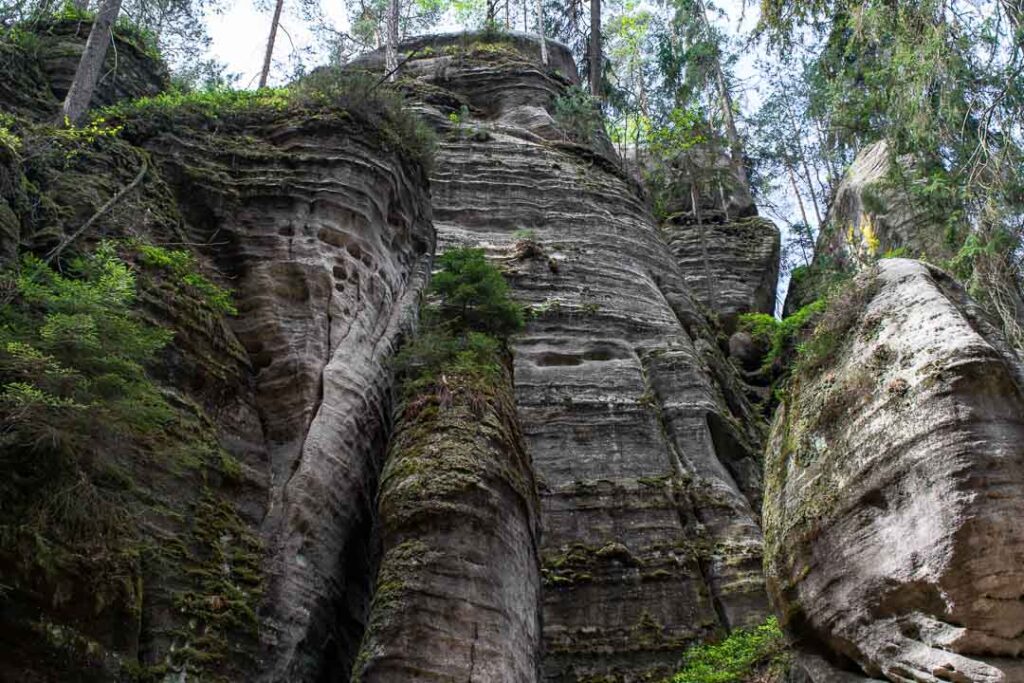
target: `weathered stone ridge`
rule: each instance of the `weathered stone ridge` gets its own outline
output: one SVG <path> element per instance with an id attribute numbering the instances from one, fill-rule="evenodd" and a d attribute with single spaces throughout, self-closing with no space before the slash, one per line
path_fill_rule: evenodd
<path id="1" fill-rule="evenodd" d="M 758 215 L 744 170 L 737 167 L 728 153 L 713 146 L 697 144 L 669 160 L 662 160 L 656 165 L 649 159 L 640 174 L 648 174 L 655 179 L 653 203 L 657 205 L 662 233 L 694 298 L 713 316 L 726 333 L 733 333 L 739 314 L 755 312 L 774 314 L 780 262 L 781 236 L 773 222 Z"/>
<path id="2" fill-rule="evenodd" d="M 945 221 L 947 216 L 937 216 L 927 210 L 927 204 L 912 196 L 907 180 L 898 176 L 912 172 L 913 159 L 907 158 L 893 159 L 893 153 L 888 143 L 883 140 L 867 146 L 856 156 L 838 186 L 815 245 L 813 262 L 809 270 L 795 273 L 785 302 L 784 315 L 789 315 L 825 293 L 829 273 L 843 272 L 852 273 L 869 266 L 886 254 L 925 259 L 935 263 L 945 262 L 954 255 Z"/>
<path id="3" fill-rule="evenodd" d="M 476 682 L 537 680 L 540 663 L 540 572 L 538 552 L 538 500 L 530 462 L 523 450 L 508 372 L 484 386 L 479 379 L 447 373 L 434 385 L 408 398 L 398 418 L 382 478 L 379 502 L 383 558 L 377 580 L 370 622 L 352 677 L 353 681 L 452 680 Z"/>
<path id="4" fill-rule="evenodd" d="M 355 654 L 366 613 L 372 573 L 371 524 L 374 488 L 385 450 L 390 402 L 390 375 L 385 362 L 414 319 L 417 296 L 428 275 L 434 239 L 422 170 L 382 150 L 374 135 L 340 111 L 332 117 L 270 116 L 236 131 L 207 132 L 200 128 L 162 132 L 144 142 L 189 208 L 194 241 L 211 244 L 210 252 L 236 287 L 239 315 L 232 325 L 252 361 L 257 404 L 270 465 L 269 510 L 261 529 L 267 544 L 268 587 L 262 612 L 267 653 L 264 677 L 270 680 L 313 680 L 327 670 L 345 671 Z"/>
<path id="5" fill-rule="evenodd" d="M 551 115 L 554 101 L 575 78 L 575 70 L 549 70 L 512 44 L 454 37 L 433 40 L 430 54 L 413 56 L 404 85 L 423 101 L 423 111 L 443 135 L 432 181 L 435 223 L 442 246 L 480 246 L 505 268 L 516 298 L 528 306 L 532 320 L 512 342 L 516 403 L 526 449 L 533 463 L 541 496 L 544 652 L 543 680 L 568 681 L 603 676 L 622 681 L 671 674 L 685 644 L 723 629 L 762 620 L 768 610 L 760 572 L 761 543 L 755 506 L 760 490 L 758 421 L 733 383 L 718 381 L 709 361 L 720 356 L 676 265 L 634 186 L 606 154 L 607 142 L 594 148 L 571 143 Z M 554 64 L 570 63 L 561 46 L 553 44 Z M 470 116 L 448 117 L 464 105 Z"/>
<path id="6" fill-rule="evenodd" d="M 844 309 L 833 302 L 830 313 L 847 321 L 834 329 L 836 348 L 814 372 L 798 373 L 786 401 L 776 417 L 768 450 L 765 510 L 766 568 L 772 598 L 804 645 L 852 660 L 870 675 L 901 681 L 1011 682 L 1024 678 L 1024 524 L 1024 366 L 983 312 L 946 273 L 919 262 L 893 258 L 859 278 Z"/>

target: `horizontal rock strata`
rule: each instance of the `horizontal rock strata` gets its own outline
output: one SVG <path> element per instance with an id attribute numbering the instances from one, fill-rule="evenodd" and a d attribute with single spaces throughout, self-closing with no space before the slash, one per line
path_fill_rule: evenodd
<path id="1" fill-rule="evenodd" d="M 760 571 L 761 540 L 754 506 L 761 483 L 755 456 L 760 438 L 756 420 L 735 385 L 716 379 L 709 359 L 721 358 L 647 209 L 611 158 L 607 144 L 578 145 L 551 115 L 554 101 L 577 76 L 561 45 L 552 44 L 553 69 L 537 63 L 534 48 L 473 37 L 433 39 L 431 54 L 412 56 L 404 84 L 423 101 L 422 111 L 438 128 L 442 137 L 432 184 L 435 223 L 442 245 L 480 246 L 505 268 L 516 298 L 528 306 L 531 320 L 513 342 L 515 397 L 526 448 L 532 460 L 541 494 L 543 598 L 544 681 L 573 681 L 594 677 L 625 681 L 671 673 L 687 643 L 731 627 L 762 620 L 767 608 Z"/>
<path id="2" fill-rule="evenodd" d="M 664 236 L 694 297 L 716 315 L 727 331 L 734 330 L 738 314 L 754 312 L 773 314 L 775 309 L 776 287 L 779 271 L 781 237 L 777 227 L 769 220 L 755 216 L 738 219 L 729 219 L 722 215 L 712 214 L 699 220 L 694 215 L 677 215 L 661 225 Z"/>
<path id="3" fill-rule="evenodd" d="M 268 580 L 262 616 L 266 658 L 263 676 L 268 680 L 313 680 L 332 671 L 347 673 L 364 627 L 372 574 L 371 521 L 376 478 L 383 461 L 390 408 L 388 358 L 415 315 L 417 297 L 427 277 L 434 242 L 425 180 L 418 166 L 382 149 L 376 133 L 341 112 L 313 117 L 287 112 L 258 114 L 240 125 L 220 122 L 216 133 L 199 124 L 163 130 L 144 140 L 165 175 L 173 181 L 190 220 L 192 241 L 209 245 L 208 252 L 235 287 L 239 314 L 231 323 L 252 363 L 257 406 L 270 468 L 269 510 L 261 526 L 268 559 Z"/>

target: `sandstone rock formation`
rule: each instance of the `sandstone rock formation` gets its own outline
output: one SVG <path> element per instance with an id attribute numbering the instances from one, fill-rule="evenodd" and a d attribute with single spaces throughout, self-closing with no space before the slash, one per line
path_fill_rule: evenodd
<path id="1" fill-rule="evenodd" d="M 715 316 L 727 334 L 733 332 L 738 314 L 753 312 L 774 314 L 780 258 L 781 237 L 777 227 L 769 220 L 758 216 L 746 179 L 740 175 L 727 154 L 697 144 L 662 167 L 647 170 L 665 178 L 661 182 L 671 186 L 658 200 L 665 204 L 661 209 L 665 217 L 660 226 L 664 237 L 679 266 L 693 297 Z"/>
<path id="2" fill-rule="evenodd" d="M 867 673 L 894 681 L 1012 682 L 1024 677 L 1024 523 L 1024 366 L 984 314 L 946 273 L 913 260 L 883 260 L 832 306 L 818 333 L 819 354 L 797 369 L 786 400 L 774 422 L 766 463 L 765 526 L 767 579 L 774 602 L 802 644 L 854 662 Z"/>
<path id="3" fill-rule="evenodd" d="M 941 223 L 945 216 L 937 217 L 929 214 L 922 203 L 911 197 L 904 180 L 893 176 L 892 152 L 885 140 L 867 146 L 857 155 L 837 188 L 817 241 L 813 263 L 808 272 L 795 272 L 785 305 L 784 315 L 789 315 L 822 294 L 821 288 L 829 273 L 854 271 L 872 263 L 886 253 L 897 253 L 908 258 L 924 258 L 937 263 L 950 258 L 952 254 L 946 240 L 946 228 Z M 895 167 L 905 172 L 910 168 L 912 160 L 903 158 Z"/>
<path id="4" fill-rule="evenodd" d="M 125 580 L 140 590 L 90 619 L 47 604 L 55 594 L 87 608 L 80 575 L 15 582 L 8 555 L 0 558 L 8 600 L 0 620 L 6 650 L 24 652 L 26 660 L 0 672 L 12 680 L 74 680 L 75 672 L 95 667 L 98 680 L 114 680 L 131 666 L 140 673 L 232 680 L 305 680 L 348 676 L 367 618 L 375 556 L 372 524 L 376 483 L 385 453 L 391 408 L 389 356 L 411 327 L 434 248 L 427 181 L 422 167 L 382 141 L 382 131 L 346 111 L 255 108 L 210 121 L 191 111 L 169 112 L 164 119 L 129 122 L 123 133 L 151 158 L 144 181 L 104 216 L 101 235 L 199 247 L 209 276 L 233 288 L 239 314 L 229 317 L 177 292 L 168 281 L 140 282 L 148 316 L 177 333 L 157 373 L 175 404 L 194 417 L 171 436 L 180 440 L 181 463 L 104 452 L 97 455 L 124 469 L 139 498 L 131 500 L 140 558 Z M 30 168 L 32 183 L 19 184 L 44 194 L 46 213 L 32 217 L 21 196 L 2 198 L 27 230 L 19 241 L 42 252 L 73 231 L 135 176 L 144 152 L 121 139 L 100 139 L 50 169 Z"/>
<path id="5" fill-rule="evenodd" d="M 891 250 L 901 249 L 908 258 L 929 258 L 937 261 L 949 256 L 949 248 L 944 242 L 944 229 L 933 216 L 929 216 L 922 203 L 913 199 L 900 178 L 893 177 L 890 146 L 883 140 L 867 146 L 857 155 L 838 187 L 826 220 L 828 224 L 816 249 L 816 254 L 829 255 L 839 266 L 863 261 Z M 912 161 L 902 158 L 896 168 L 908 169 Z"/>
<path id="6" fill-rule="evenodd" d="M 434 38 L 407 63 L 405 86 L 421 99 L 423 113 L 442 133 L 432 185 L 435 224 L 441 245 L 483 246 L 505 268 L 515 297 L 530 307 L 531 321 L 513 343 L 515 400 L 524 442 L 540 489 L 544 681 L 573 681 L 595 676 L 624 681 L 671 673 L 685 644 L 727 628 L 761 621 L 768 611 L 760 573 L 758 422 L 687 290 L 687 285 L 631 181 L 609 158 L 607 141 L 594 147 L 573 143 L 552 117 L 553 102 L 577 76 L 564 46 L 551 45 L 552 69 L 538 65 L 536 44 L 526 38 L 496 44 L 455 36 Z M 465 105 L 470 114 L 453 123 L 448 116 Z"/>
<path id="7" fill-rule="evenodd" d="M 692 214 L 677 214 L 662 224 L 661 229 L 695 299 L 716 315 L 726 331 L 734 330 L 738 315 L 751 312 L 774 314 L 780 257 L 781 239 L 778 229 L 771 221 L 757 216 L 734 219 L 725 216 L 705 213 L 699 222 Z"/>
<path id="8" fill-rule="evenodd" d="M 352 675 L 354 681 L 448 680 L 469 681 L 537 681 L 540 664 L 540 580 L 537 494 L 530 461 L 523 450 L 509 376 L 484 389 L 454 375 L 424 393 L 408 397 L 393 434 L 380 491 L 381 540 L 383 552 L 368 630 Z"/>
<path id="9" fill-rule="evenodd" d="M 371 530 L 375 480 L 384 460 L 390 409 L 390 375 L 386 363 L 400 336 L 411 328 L 418 295 L 428 276 L 434 241 L 423 170 L 408 166 L 396 155 L 383 154 L 375 132 L 342 114 L 293 119 L 286 114 L 232 131 L 168 130 L 144 141 L 167 177 L 172 178 L 190 213 L 194 241 L 214 244 L 212 256 L 235 284 L 240 314 L 232 324 L 253 365 L 256 399 L 270 465 L 269 511 L 262 525 L 269 561 L 263 637 L 270 651 L 264 676 L 269 680 L 311 680 L 334 667 L 347 668 L 359 644 L 369 598 L 372 553 Z"/>

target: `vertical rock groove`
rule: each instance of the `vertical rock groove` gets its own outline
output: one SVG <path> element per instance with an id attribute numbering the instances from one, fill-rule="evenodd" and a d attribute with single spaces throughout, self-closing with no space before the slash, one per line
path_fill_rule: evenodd
<path id="1" fill-rule="evenodd" d="M 425 178 L 417 166 L 383 150 L 372 131 L 362 131 L 352 119 L 289 120 L 286 111 L 215 133 L 192 129 L 163 132 L 145 142 L 168 177 L 188 196 L 198 241 L 226 243 L 212 254 L 234 276 L 240 314 L 233 325 L 253 364 L 257 402 L 270 462 L 269 509 L 262 526 L 268 554 L 268 586 L 262 610 L 266 681 L 312 681 L 326 671 L 348 671 L 355 655 L 368 605 L 370 574 L 369 559 L 374 488 L 386 446 L 387 417 L 390 411 L 390 377 L 386 363 L 399 337 L 410 327 L 420 291 L 428 275 L 434 240 Z"/>

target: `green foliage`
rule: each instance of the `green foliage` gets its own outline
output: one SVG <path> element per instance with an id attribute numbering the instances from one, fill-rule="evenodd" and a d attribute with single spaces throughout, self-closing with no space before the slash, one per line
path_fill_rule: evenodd
<path id="1" fill-rule="evenodd" d="M 660 220 L 666 220 L 674 207 L 691 204 L 691 187 L 695 182 L 699 186 L 719 184 L 727 188 L 736 181 L 727 167 L 720 167 L 707 163 L 722 146 L 700 112 L 695 109 L 675 107 L 667 113 L 664 123 L 649 124 L 644 133 L 647 143 L 647 158 L 643 173 L 645 183 L 651 194 L 655 216 Z"/>
<path id="2" fill-rule="evenodd" d="M 457 374 L 486 383 L 495 381 L 500 373 L 503 339 L 523 326 L 523 308 L 510 299 L 508 286 L 500 272 L 486 260 L 483 250 L 463 248 L 446 251 L 440 258 L 441 271 L 435 274 L 429 291 L 440 298 L 439 304 L 422 308 L 420 333 L 400 351 L 396 358 L 396 369 L 404 378 L 405 393 L 410 394 L 434 384 L 442 373 Z"/>
<path id="3" fill-rule="evenodd" d="M 376 130 L 384 143 L 404 152 L 427 168 L 431 166 L 436 145 L 436 137 L 431 129 L 406 107 L 404 96 L 368 72 L 320 69 L 287 88 L 267 88 L 251 91 L 219 87 L 198 91 L 173 90 L 156 96 L 118 103 L 99 112 L 96 121 L 115 121 L 132 130 L 160 131 L 184 124 L 228 124 L 232 121 L 245 122 L 262 115 L 297 115 L 308 121 L 318 113 L 348 116 Z"/>
<path id="4" fill-rule="evenodd" d="M 15 281 L 17 296 L 0 311 L 0 368 L 5 384 L 0 400 L 25 407 L 25 399 L 33 394 L 46 398 L 38 407 L 74 406 L 76 415 L 87 416 L 84 423 L 67 422 L 64 427 L 80 427 L 86 433 L 75 435 L 69 431 L 66 436 L 86 438 L 91 429 L 99 427 L 126 434 L 159 426 L 169 415 L 166 402 L 146 375 L 143 365 L 171 339 L 168 332 L 141 322 L 131 310 L 135 300 L 135 277 L 130 268 L 116 256 L 113 245 L 105 242 L 93 255 L 74 258 L 67 266 L 69 277 L 60 274 L 32 255 L 25 255 Z M 19 418 L 18 429 L 39 427 Z M 31 385 L 37 394 L 26 392 L 19 384 Z"/>
<path id="5" fill-rule="evenodd" d="M 482 249 L 461 248 L 447 251 L 439 259 L 441 270 L 433 276 L 431 291 L 442 297 L 439 309 L 441 318 L 445 324 L 459 330 L 472 330 L 499 337 L 505 336 L 523 327 L 523 308 L 510 299 L 508 285 L 501 273 L 487 261 Z"/>
<path id="6" fill-rule="evenodd" d="M 9 153 L 17 155 L 21 151 L 22 141 L 21 137 L 14 132 L 16 121 L 13 116 L 0 111 L 0 146 L 5 147 Z"/>
<path id="7" fill-rule="evenodd" d="M 131 558 L 122 547 L 127 525 L 126 513 L 117 501 L 123 483 L 96 460 L 99 444 L 147 441 L 174 418 L 174 411 L 143 368 L 170 339 L 170 333 L 142 322 L 135 311 L 135 276 L 109 244 L 102 244 L 95 254 L 73 258 L 62 275 L 31 255 L 24 256 L 19 271 L 6 274 L 12 286 L 12 294 L 0 309 L 0 464 L 7 474 L 0 483 L 0 548 L 9 556 L 20 556 L 27 542 L 36 548 L 25 562 L 51 575 L 85 560 L 91 564 L 98 593 L 105 579 L 117 584 Z"/>
<path id="8" fill-rule="evenodd" d="M 292 104 L 289 90 L 285 88 L 265 88 L 253 91 L 224 88 L 213 88 L 199 91 L 173 90 L 161 93 L 155 96 L 120 102 L 104 109 L 94 120 L 109 120 L 130 122 L 134 119 L 161 119 L 186 114 L 205 119 L 214 120 L 243 114 L 258 110 L 284 111 Z"/>
<path id="9" fill-rule="evenodd" d="M 229 291 L 213 283 L 199 272 L 194 255 L 186 250 L 169 250 L 155 245 L 137 244 L 141 262 L 145 265 L 163 270 L 172 276 L 173 282 L 178 286 L 188 290 L 202 300 L 215 312 L 236 316 L 237 310 L 234 305 Z"/>
<path id="10" fill-rule="evenodd" d="M 585 144 L 591 142 L 595 133 L 601 129 L 602 121 L 600 109 L 588 92 L 579 86 L 572 86 L 562 95 L 557 98 L 554 103 L 555 110 L 554 117 L 559 126 L 565 131 L 572 140 Z"/>
<path id="11" fill-rule="evenodd" d="M 768 370 L 778 362 L 782 361 L 787 354 L 796 348 L 797 341 L 800 337 L 827 307 L 827 300 L 823 298 L 810 303 L 784 319 L 779 320 L 768 314 L 754 313 L 744 314 L 739 317 L 738 328 L 750 334 L 757 343 L 768 349 L 762 365 Z"/>
<path id="12" fill-rule="evenodd" d="M 63 153 L 65 160 L 71 160 L 86 150 L 94 147 L 99 140 L 117 137 L 122 130 L 122 126 L 110 126 L 104 117 L 97 116 L 82 126 L 76 126 L 66 119 L 64 125 L 45 130 L 47 139 L 55 148 Z"/>
<path id="13" fill-rule="evenodd" d="M 132 623 L 142 608 L 143 577 L 173 588 L 170 597 L 187 626 L 171 634 L 179 644 L 167 664 L 202 672 L 234 655 L 239 638 L 256 630 L 254 607 L 261 584 L 259 544 L 230 504 L 209 486 L 240 476 L 242 466 L 221 448 L 203 410 L 182 393 L 158 384 L 148 372 L 173 334 L 146 321 L 136 290 L 154 276 L 146 271 L 154 268 L 164 280 L 179 281 L 195 295 L 195 264 L 190 255 L 144 245 L 101 242 L 94 252 L 70 259 L 59 272 L 31 254 L 23 255 L 17 268 L 0 274 L 0 461 L 0 560 L 18 603 L 36 605 L 65 632 L 77 638 L 77 615 L 98 614 Z M 139 265 L 118 256 L 118 249 L 128 256 L 138 254 Z M 146 525 L 160 519 L 157 539 Z M 174 489 L 188 481 L 185 492 Z"/>
<path id="14" fill-rule="evenodd" d="M 969 270 L 977 292 L 988 300 L 993 292 L 1020 289 L 1019 247 L 1024 229 L 1019 208 L 1024 194 L 1024 135 L 1019 114 L 1024 103 L 1024 42 L 1019 41 L 1023 15 L 1011 3 L 928 0 L 902 3 L 837 0 L 772 0 L 762 3 L 761 31 L 786 52 L 797 48 L 810 34 L 819 37 L 805 77 L 810 100 L 801 119 L 827 133 L 826 148 L 840 159 L 876 140 L 886 140 L 892 155 L 888 183 L 906 190 L 926 226 L 943 231 L 947 253 L 959 251 L 972 233 L 977 244 L 992 242 L 995 248 L 984 256 L 986 268 Z M 865 193 L 865 208 L 876 213 L 884 209 L 871 191 Z M 1002 316 L 1005 330 L 1019 326 L 1006 315 Z M 942 244 L 939 234 L 931 243 Z"/>
<path id="15" fill-rule="evenodd" d="M 784 636 L 775 617 L 771 617 L 755 628 L 735 630 L 720 643 L 699 645 L 689 648 L 684 657 L 683 669 L 671 679 L 672 683 L 742 683 L 753 680 L 754 676 L 766 670 L 784 668 L 786 661 L 786 644 Z"/>

